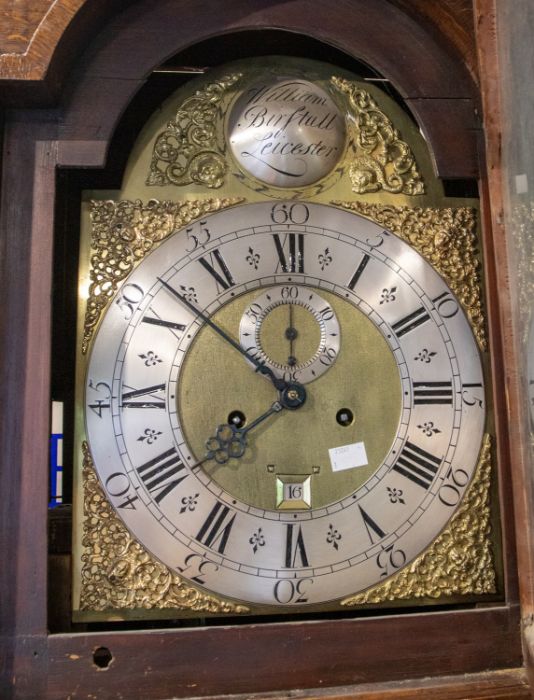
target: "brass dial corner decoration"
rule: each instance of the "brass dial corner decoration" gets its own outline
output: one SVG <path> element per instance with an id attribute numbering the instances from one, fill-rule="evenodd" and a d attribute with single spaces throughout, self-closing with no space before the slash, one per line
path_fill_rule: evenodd
<path id="1" fill-rule="evenodd" d="M 395 194 L 420 195 L 425 194 L 425 184 L 416 162 L 415 157 L 407 143 L 401 139 L 401 135 L 368 92 L 361 88 L 358 83 L 339 77 L 332 77 L 332 84 L 349 99 L 349 127 L 356 150 L 355 158 L 350 158 L 349 174 L 354 192 L 358 194 L 366 194 L 382 191 Z"/>
<path id="2" fill-rule="evenodd" d="M 222 187 L 228 166 L 224 156 L 226 149 L 222 132 L 222 114 L 221 103 L 227 92 L 241 77 L 241 73 L 232 73 L 210 83 L 203 88 L 196 91 L 194 95 L 184 100 L 176 112 L 175 118 L 168 123 L 166 129 L 157 136 L 154 146 L 150 169 L 146 182 L 147 185 L 181 185 L 195 184 L 214 189 Z"/>
<path id="3" fill-rule="evenodd" d="M 84 523 L 81 580 L 80 611 L 100 612 L 108 610 L 157 609 L 188 611 L 216 614 L 242 614 L 250 611 L 247 607 L 210 595 L 184 582 L 182 578 L 152 557 L 130 534 L 120 520 L 104 494 L 96 476 L 88 446 L 85 442 L 82 446 L 83 451 Z M 198 563 L 193 555 L 189 562 L 192 571 Z M 197 572 L 199 579 L 202 572 Z"/>
<path id="4" fill-rule="evenodd" d="M 491 529 L 490 516 L 491 454 L 491 437 L 485 434 L 475 477 L 466 494 L 462 505 L 447 527 L 428 549 L 408 566 L 383 583 L 362 593 L 342 600 L 342 605 L 348 607 L 415 598 L 438 598 L 444 596 L 476 594 L 491 594 L 496 592 L 496 577 L 490 535 Z"/>
<path id="5" fill-rule="evenodd" d="M 141 259 L 157 244 L 192 221 L 202 216 L 234 205 L 244 201 L 240 198 L 223 198 L 188 201 L 167 201 L 149 200 L 146 204 L 139 200 L 134 201 L 92 200 L 90 214 L 92 227 L 91 238 L 92 254 L 90 264 L 90 284 L 86 309 L 81 353 L 85 354 L 101 314 L 107 303 L 117 291 L 119 283 L 123 281 Z"/>
<path id="6" fill-rule="evenodd" d="M 333 204 L 358 213 L 376 222 L 406 241 L 425 257 L 444 278 L 461 303 L 469 319 L 479 346 L 482 351 L 487 350 L 487 341 L 481 287 L 480 264 L 477 255 L 477 210 L 470 207 L 449 208 L 411 207 L 374 204 L 362 202 L 348 202 L 334 201 Z"/>

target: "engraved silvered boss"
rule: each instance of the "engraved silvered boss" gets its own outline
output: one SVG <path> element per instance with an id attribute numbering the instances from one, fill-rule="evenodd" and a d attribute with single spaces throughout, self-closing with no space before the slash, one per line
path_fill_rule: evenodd
<path id="1" fill-rule="evenodd" d="M 299 188 L 318 182 L 332 171 L 344 153 L 346 141 L 346 127 L 344 117 L 330 95 L 317 84 L 295 77 L 269 77 L 247 86 L 238 97 L 230 111 L 227 124 L 227 139 L 232 155 L 241 169 L 258 180 L 271 186 L 283 188 Z"/>

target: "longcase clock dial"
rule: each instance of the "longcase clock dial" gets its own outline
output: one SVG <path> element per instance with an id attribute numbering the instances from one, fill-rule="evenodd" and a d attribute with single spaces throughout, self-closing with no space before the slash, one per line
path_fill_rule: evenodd
<path id="1" fill-rule="evenodd" d="M 113 298 L 94 341 L 86 378 L 86 430 L 94 463 L 108 499 L 133 535 L 170 569 L 220 595 L 260 605 L 298 607 L 323 604 L 368 588 L 398 571 L 424 550 L 450 521 L 473 477 L 485 424 L 483 375 L 476 343 L 461 306 L 443 280 L 420 255 L 393 234 L 353 213 L 315 203 L 246 204 L 205 218 L 198 236 L 173 235 L 142 261 Z"/>

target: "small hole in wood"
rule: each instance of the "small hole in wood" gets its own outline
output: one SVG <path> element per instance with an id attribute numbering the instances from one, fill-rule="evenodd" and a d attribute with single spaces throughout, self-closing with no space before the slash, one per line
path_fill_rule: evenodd
<path id="1" fill-rule="evenodd" d="M 107 669 L 112 661 L 113 657 L 109 649 L 105 647 L 99 647 L 94 650 L 93 655 L 93 663 L 100 669 Z"/>

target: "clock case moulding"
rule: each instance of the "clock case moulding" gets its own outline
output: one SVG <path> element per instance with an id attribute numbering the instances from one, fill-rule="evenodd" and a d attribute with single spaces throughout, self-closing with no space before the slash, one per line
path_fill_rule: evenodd
<path id="1" fill-rule="evenodd" d="M 254 61 L 237 62 L 214 70 L 178 89 L 147 122 L 130 155 L 121 191 L 86 191 L 83 196 L 79 287 L 86 290 L 86 298 L 80 298 L 78 313 L 74 547 L 74 621 L 87 621 L 227 616 L 242 618 L 274 612 L 296 613 L 295 608 L 271 610 L 220 597 L 191 584 L 151 556 L 130 534 L 106 500 L 95 473 L 83 430 L 82 399 L 86 362 L 94 333 L 109 301 L 126 276 L 142 258 L 176 230 L 209 213 L 246 202 L 298 199 L 344 207 L 376 222 L 412 245 L 441 275 L 460 301 L 471 323 L 484 363 L 488 367 L 480 255 L 478 201 L 445 197 L 440 181 L 435 177 L 425 141 L 406 113 L 379 89 L 338 68 L 313 62 L 276 58 L 259 68 Z M 227 147 L 224 116 L 240 88 L 267 70 L 327 84 L 348 116 L 347 145 L 335 169 L 313 184 L 291 190 L 267 185 L 239 166 Z M 494 601 L 502 595 L 502 572 L 495 469 L 493 463 L 492 413 L 488 410 L 486 430 L 476 474 L 461 505 L 441 535 L 422 554 L 384 582 L 340 601 L 334 609 L 346 612 L 364 608 L 455 604 Z M 204 132 L 201 144 L 190 134 L 201 113 Z M 182 152 L 171 153 L 177 134 L 182 136 Z M 486 396 L 492 394 L 486 370 Z"/>

